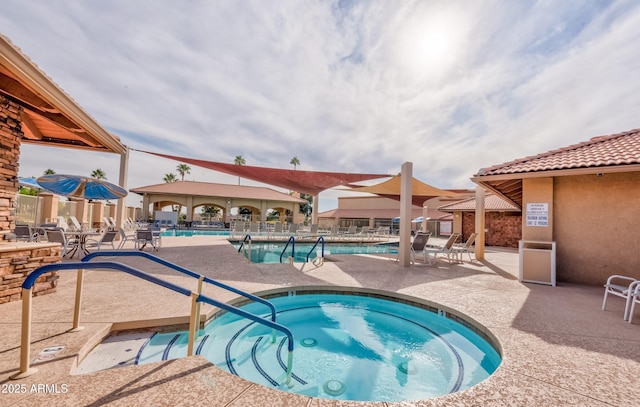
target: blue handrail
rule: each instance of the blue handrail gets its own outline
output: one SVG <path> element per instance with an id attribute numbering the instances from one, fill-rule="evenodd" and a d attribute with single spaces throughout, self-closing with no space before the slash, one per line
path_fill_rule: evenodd
<path id="1" fill-rule="evenodd" d="M 143 257 L 155 262 L 163 265 L 184 274 L 197 279 L 203 278 L 203 281 L 209 283 L 226 290 L 245 297 L 265 305 L 271 310 L 271 319 L 274 323 L 276 320 L 276 310 L 274 305 L 270 302 L 262 298 L 243 291 L 194 272 L 190 270 L 165 260 L 161 258 L 146 252 L 136 251 L 103 251 L 92 253 L 84 257 L 81 261 L 86 263 L 96 257 L 106 256 L 111 257 Z"/>
<path id="2" fill-rule="evenodd" d="M 321 257 L 324 257 L 324 243 L 325 245 L 324 237 L 320 235 L 308 253 L 306 257 L 306 262 L 309 262 L 309 258 L 314 249 L 316 248 L 319 242 L 321 242 Z"/>
<path id="3" fill-rule="evenodd" d="M 291 257 L 295 258 L 295 236 L 290 236 L 290 237 L 287 242 L 280 255 L 280 263 L 282 263 L 282 260 L 283 256 L 289 245 L 290 242 L 292 247 L 292 252 Z"/>
<path id="4" fill-rule="evenodd" d="M 237 252 L 240 253 L 240 252 L 243 247 L 245 242 L 250 241 L 251 241 L 251 237 L 250 234 L 246 234 L 239 247 Z"/>
<path id="5" fill-rule="evenodd" d="M 115 262 L 101 262 L 89 263 L 85 260 L 89 255 L 84 258 L 82 262 L 56 263 L 43 266 L 36 269 L 28 275 L 22 285 L 22 289 L 31 290 L 38 277 L 45 273 L 56 271 L 72 269 L 113 269 L 125 272 L 145 280 L 156 284 L 186 296 L 191 296 L 192 291 L 177 285 L 158 278 L 127 265 Z M 253 314 L 230 305 L 218 301 L 198 293 L 195 302 L 204 302 L 218 307 L 258 323 L 280 331 L 286 335 L 288 339 L 289 362 L 287 367 L 287 382 L 290 382 L 292 361 L 294 346 L 294 340 L 292 332 L 286 327 L 275 322 L 269 321 Z M 106 255 L 107 251 L 102 253 Z"/>
<path id="6" fill-rule="evenodd" d="M 156 284 L 186 296 L 191 296 L 191 291 L 185 288 L 158 278 L 127 265 L 115 262 L 98 262 L 92 263 L 71 262 L 67 263 L 56 263 L 43 266 L 36 269 L 28 275 L 22 285 L 22 289 L 31 289 L 35 283 L 36 279 L 41 275 L 48 272 L 72 269 L 92 269 L 107 268 L 114 269 L 125 272 L 145 280 Z"/>

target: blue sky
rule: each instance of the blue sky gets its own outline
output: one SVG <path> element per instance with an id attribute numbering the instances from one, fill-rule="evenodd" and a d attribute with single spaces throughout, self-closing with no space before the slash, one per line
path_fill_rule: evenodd
<path id="1" fill-rule="evenodd" d="M 0 30 L 105 128 L 119 136 L 129 147 L 228 163 L 241 154 L 249 165 L 289 168 L 292 156 L 300 158 L 302 170 L 397 173 L 404 161 L 413 161 L 414 177 L 441 188 L 473 188 L 469 178 L 481 168 L 584 141 L 592 137 L 640 127 L 640 1 L 512 1 L 506 0 L 454 1 L 230 1 L 43 1 L 3 0 Z M 23 145 L 20 163 L 20 176 L 38 176 L 49 167 L 60 173 L 88 174 L 98 167 L 104 170 L 110 180 L 117 182 L 118 156 L 63 149 L 52 150 Z M 165 173 L 174 171 L 179 163 L 132 151 L 128 188 L 160 183 Z M 194 167 L 186 180 L 237 183 L 237 178 Z M 342 192 L 328 191 L 321 193 L 320 210 L 332 209 Z M 132 195 L 130 205 L 140 201 Z"/>

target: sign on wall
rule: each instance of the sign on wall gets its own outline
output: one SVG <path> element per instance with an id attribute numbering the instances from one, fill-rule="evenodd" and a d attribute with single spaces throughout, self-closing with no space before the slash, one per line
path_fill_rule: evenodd
<path id="1" fill-rule="evenodd" d="M 526 226 L 530 226 L 549 227 L 549 212 L 548 203 L 527 203 L 526 208 Z"/>

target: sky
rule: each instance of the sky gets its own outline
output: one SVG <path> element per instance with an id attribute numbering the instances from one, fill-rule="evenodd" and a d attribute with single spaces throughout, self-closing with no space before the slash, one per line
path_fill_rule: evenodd
<path id="1" fill-rule="evenodd" d="M 470 178 L 482 168 L 585 141 L 596 136 L 640 128 L 640 2 L 633 0 L 520 0 L 315 1 L 277 0 L 136 0 L 84 1 L 76 0 L 2 0 L 0 30 L 101 125 L 131 148 L 228 163 L 241 154 L 249 165 L 292 169 L 289 163 L 295 155 L 304 170 L 398 174 L 403 162 L 412 162 L 414 178 L 445 189 L 475 188 Z M 48 168 L 60 173 L 88 175 L 99 167 L 113 183 L 118 181 L 120 156 L 62 148 L 52 149 L 22 144 L 19 176 L 39 176 Z M 131 151 L 127 188 L 163 183 L 165 173 L 176 173 L 177 162 Z M 238 184 L 237 178 L 193 166 L 185 180 Z M 335 189 L 320 193 L 320 212 L 337 207 L 337 197 L 349 194 Z M 128 205 L 139 205 L 142 197 L 130 193 Z M 243 179 L 243 185 L 258 185 Z"/>

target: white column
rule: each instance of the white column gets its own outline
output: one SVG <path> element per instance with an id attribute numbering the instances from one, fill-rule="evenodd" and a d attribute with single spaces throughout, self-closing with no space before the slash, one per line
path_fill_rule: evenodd
<path id="1" fill-rule="evenodd" d="M 412 195 L 412 162 L 405 162 L 401 168 L 401 180 L 400 203 L 399 245 L 399 263 L 401 267 L 409 267 L 411 263 L 410 244 L 411 246 L 411 217 Z"/>
<path id="2" fill-rule="evenodd" d="M 129 149 L 130 148 L 126 147 L 125 152 L 121 154 L 119 174 L 119 185 L 126 190 L 127 188 L 128 171 L 129 157 Z M 117 201 L 116 214 L 115 220 L 116 220 L 117 227 L 123 227 L 124 223 L 125 214 L 126 206 L 126 198 L 122 198 Z"/>
<path id="3" fill-rule="evenodd" d="M 476 199 L 475 222 L 475 232 L 478 233 L 475 242 L 475 258 L 478 260 L 484 260 L 485 238 L 485 191 L 479 184 L 476 188 Z"/>

